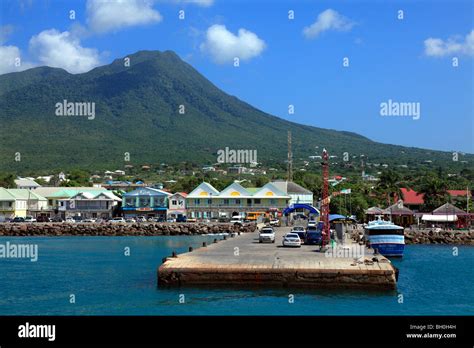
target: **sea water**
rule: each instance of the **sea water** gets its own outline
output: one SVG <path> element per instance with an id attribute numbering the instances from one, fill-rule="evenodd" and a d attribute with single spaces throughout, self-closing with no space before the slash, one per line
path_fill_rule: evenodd
<path id="1" fill-rule="evenodd" d="M 214 287 L 158 288 L 157 283 L 157 270 L 163 257 L 170 256 L 172 252 L 187 252 L 189 245 L 197 249 L 204 241 L 210 243 L 220 236 L 99 237 L 0 237 L 0 244 L 6 242 L 29 245 L 38 245 L 38 256 L 35 262 L 27 258 L 0 258 L 0 315 L 474 315 L 474 246 L 406 245 L 403 259 L 392 261 L 400 270 L 397 290 L 391 291 L 290 289 L 286 288 L 224 288 Z"/>

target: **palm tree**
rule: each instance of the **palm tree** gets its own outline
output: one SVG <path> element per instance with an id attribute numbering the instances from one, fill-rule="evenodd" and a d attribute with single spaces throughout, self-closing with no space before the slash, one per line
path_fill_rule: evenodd
<path id="1" fill-rule="evenodd" d="M 433 210 L 448 201 L 447 185 L 445 181 L 433 175 L 426 175 L 423 179 L 419 189 L 419 194 L 424 194 L 424 204 L 425 208 L 429 211 Z"/>
<path id="2" fill-rule="evenodd" d="M 400 183 L 401 178 L 399 174 L 392 170 L 388 170 L 381 173 L 379 184 L 378 182 L 377 186 L 377 190 L 387 199 L 388 206 L 392 205 L 391 204 L 391 198 L 401 197 L 401 189 L 400 191 L 401 181 Z"/>

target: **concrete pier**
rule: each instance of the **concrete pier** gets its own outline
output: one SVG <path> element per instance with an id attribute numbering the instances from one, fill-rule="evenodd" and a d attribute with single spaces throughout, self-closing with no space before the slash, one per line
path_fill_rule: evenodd
<path id="1" fill-rule="evenodd" d="M 258 240 L 258 232 L 246 233 L 198 249 L 188 253 L 180 254 L 175 257 L 170 257 L 158 268 L 158 286 L 208 285 L 225 286 L 231 285 L 240 286 L 274 286 L 326 288 L 357 288 L 396 289 L 396 270 L 387 259 L 380 255 L 375 256 L 378 261 L 373 261 L 373 251 L 366 248 L 363 249 L 364 256 L 357 260 L 353 257 L 341 255 L 332 256 L 320 251 L 318 246 L 310 245 L 304 245 L 300 248 L 284 248 L 281 243 L 284 234 L 291 229 L 287 227 L 276 228 L 276 240 L 274 244 L 261 244 Z M 345 253 L 354 252 L 358 245 L 349 241 L 345 244 Z"/>

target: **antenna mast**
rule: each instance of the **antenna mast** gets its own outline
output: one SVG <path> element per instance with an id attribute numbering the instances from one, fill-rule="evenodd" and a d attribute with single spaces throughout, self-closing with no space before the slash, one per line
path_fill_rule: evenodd
<path id="1" fill-rule="evenodd" d="M 292 140 L 291 131 L 288 131 L 288 181 L 293 181 L 293 164 L 292 145 Z"/>

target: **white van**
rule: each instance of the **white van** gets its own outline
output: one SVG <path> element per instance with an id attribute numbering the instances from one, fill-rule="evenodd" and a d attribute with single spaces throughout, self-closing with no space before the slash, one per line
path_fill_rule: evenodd
<path id="1" fill-rule="evenodd" d="M 237 216 L 233 216 L 230 221 L 231 224 L 238 224 L 242 225 L 244 221 L 244 218 L 245 217 L 241 216 L 235 215 Z"/>

